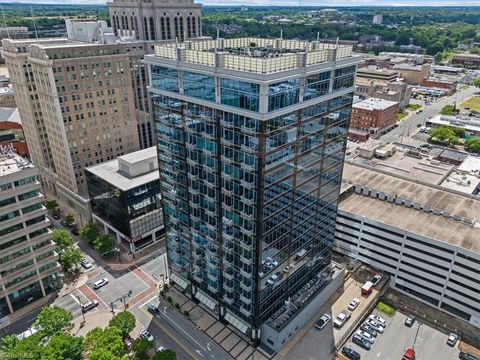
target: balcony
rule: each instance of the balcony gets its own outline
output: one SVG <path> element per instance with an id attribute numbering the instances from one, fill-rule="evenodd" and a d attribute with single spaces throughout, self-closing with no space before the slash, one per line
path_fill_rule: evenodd
<path id="1" fill-rule="evenodd" d="M 250 199 L 244 198 L 242 197 L 241 199 L 243 203 L 249 206 L 255 206 L 256 201 L 254 200 L 256 199 Z"/>
<path id="2" fill-rule="evenodd" d="M 242 295 L 240 295 L 240 299 L 242 302 L 243 303 L 247 305 L 250 305 L 252 302 L 252 300 L 247 298 Z"/>
<path id="3" fill-rule="evenodd" d="M 242 282 L 240 282 L 240 287 L 244 290 L 248 292 L 250 292 L 252 290 L 252 286 L 250 284 L 250 286 L 245 284 Z"/>
<path id="4" fill-rule="evenodd" d="M 233 221 L 225 217 L 221 218 L 223 219 L 223 223 L 230 226 L 233 225 Z"/>
<path id="5" fill-rule="evenodd" d="M 240 259 L 243 264 L 248 265 L 252 265 L 253 263 L 253 259 L 251 258 L 247 258 L 243 256 L 240 256 Z"/>
<path id="6" fill-rule="evenodd" d="M 198 283 L 203 283 L 203 280 L 201 276 L 200 276 L 196 273 L 193 274 L 193 279 Z"/>
<path id="7" fill-rule="evenodd" d="M 254 171 L 257 169 L 252 165 L 244 163 L 241 163 L 241 168 L 248 171 Z"/>
<path id="8" fill-rule="evenodd" d="M 187 164 L 191 166 L 195 166 L 197 165 L 197 161 L 196 161 L 192 159 L 187 159 Z"/>
<path id="9" fill-rule="evenodd" d="M 244 180 L 241 180 L 240 183 L 241 186 L 248 189 L 253 189 L 255 186 L 255 184 Z"/>
<path id="10" fill-rule="evenodd" d="M 216 231 L 217 229 L 215 225 L 212 225 L 208 223 L 205 223 L 205 226 L 211 231 Z"/>
<path id="11" fill-rule="evenodd" d="M 197 181 L 201 179 L 200 178 L 198 174 L 193 174 L 189 173 L 188 176 L 189 179 L 193 181 Z"/>
<path id="12" fill-rule="evenodd" d="M 248 251 L 252 251 L 253 249 L 253 243 L 246 243 L 242 241 L 243 242 L 240 242 L 241 247 L 246 250 Z"/>
<path id="13" fill-rule="evenodd" d="M 223 259 L 223 263 L 225 267 L 232 267 L 233 265 L 233 258 L 232 261 L 227 260 L 227 257 L 224 257 Z"/>
<path id="14" fill-rule="evenodd" d="M 223 145 L 230 146 L 234 146 L 234 144 L 233 140 L 228 140 L 224 138 L 221 138 L 221 142 Z"/>
<path id="15" fill-rule="evenodd" d="M 193 188 L 189 188 L 189 192 L 194 195 L 198 195 L 200 194 L 198 189 Z"/>
<path id="16" fill-rule="evenodd" d="M 221 156 L 221 160 L 223 163 L 232 164 L 233 164 L 234 160 L 232 158 L 224 157 L 226 156 Z"/>
<path id="17" fill-rule="evenodd" d="M 208 272 L 207 276 L 209 280 L 213 282 L 217 282 L 218 281 L 218 277 L 213 275 L 209 273 Z"/>
<path id="18" fill-rule="evenodd" d="M 229 270 L 231 271 L 224 271 L 223 276 L 225 279 L 229 280 L 233 280 L 234 278 L 233 270 Z M 230 267 L 229 269 L 231 269 Z M 224 285 L 225 287 L 225 284 Z"/>
<path id="19" fill-rule="evenodd" d="M 254 234 L 254 233 L 253 229 L 246 229 L 242 227 L 241 229 L 240 227 L 240 231 L 244 234 L 248 236 L 253 236 Z"/>
<path id="20" fill-rule="evenodd" d="M 241 306 L 240 311 L 241 313 L 248 317 L 252 315 L 252 312 L 249 310 L 247 310 L 242 307 Z"/>
<path id="21" fill-rule="evenodd" d="M 230 241 L 234 240 L 234 235 L 232 234 L 228 234 L 227 232 L 223 232 L 223 237 L 225 240 L 229 240 Z"/>
<path id="22" fill-rule="evenodd" d="M 253 273 L 252 272 L 248 272 L 244 271 L 246 270 L 240 269 L 240 273 L 244 278 L 251 279 L 253 277 Z"/>
<path id="23" fill-rule="evenodd" d="M 216 211 L 212 211 L 207 208 L 204 209 L 204 210 L 207 215 L 211 217 L 216 217 L 217 213 L 216 215 Z"/>
<path id="24" fill-rule="evenodd" d="M 225 180 L 230 181 L 234 180 L 233 176 L 230 175 L 226 173 L 222 173 L 222 178 Z"/>
<path id="25" fill-rule="evenodd" d="M 242 216 L 245 220 L 252 222 L 254 219 L 254 215 L 250 214 L 247 214 L 243 213 Z"/>
<path id="26" fill-rule="evenodd" d="M 194 144 L 187 143 L 186 145 L 187 149 L 191 150 L 195 150 L 196 149 L 196 145 Z"/>
<path id="27" fill-rule="evenodd" d="M 230 298 L 226 296 L 224 296 L 223 299 L 224 303 L 226 303 L 230 305 L 232 305 L 234 302 L 234 298 Z"/>
<path id="28" fill-rule="evenodd" d="M 207 288 L 210 292 L 215 293 L 219 292 L 218 291 L 218 289 L 209 284 Z"/>

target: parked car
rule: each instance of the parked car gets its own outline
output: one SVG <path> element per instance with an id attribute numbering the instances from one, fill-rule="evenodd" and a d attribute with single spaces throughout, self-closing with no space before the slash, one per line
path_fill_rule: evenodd
<path id="1" fill-rule="evenodd" d="M 334 324 L 334 326 L 338 328 L 342 327 L 345 322 L 350 318 L 351 314 L 349 310 L 344 309 L 335 319 Z"/>
<path id="2" fill-rule="evenodd" d="M 460 352 L 459 357 L 460 360 L 480 360 L 477 357 L 471 354 L 463 352 Z"/>
<path id="3" fill-rule="evenodd" d="M 383 333 L 384 329 L 379 323 L 371 319 L 370 319 L 366 322 L 378 333 Z"/>
<path id="4" fill-rule="evenodd" d="M 405 325 L 408 327 L 412 327 L 416 320 L 415 317 L 411 316 L 408 316 L 405 321 Z"/>
<path id="5" fill-rule="evenodd" d="M 77 236 L 79 235 L 79 231 L 77 226 L 73 225 L 75 226 L 72 226 L 70 230 L 72 234 Z"/>
<path id="6" fill-rule="evenodd" d="M 360 302 L 361 301 L 357 298 L 354 298 L 350 303 L 348 306 L 348 310 L 352 311 L 356 309 Z"/>
<path id="7" fill-rule="evenodd" d="M 88 301 L 88 302 L 82 305 L 82 312 L 87 312 L 92 309 L 99 305 L 97 300 L 91 300 L 93 301 Z"/>
<path id="8" fill-rule="evenodd" d="M 374 337 L 367 332 L 361 330 L 357 330 L 356 333 L 358 335 L 362 337 L 372 344 L 374 343 L 375 339 Z"/>
<path id="9" fill-rule="evenodd" d="M 387 324 L 385 320 L 381 317 L 377 315 L 373 314 L 369 316 L 369 319 L 371 319 L 377 322 L 383 327 L 385 328 Z"/>
<path id="10" fill-rule="evenodd" d="M 402 360 L 415 360 L 416 357 L 414 356 L 416 355 L 414 350 L 411 348 L 407 348 L 409 349 L 406 349 L 403 355 Z"/>
<path id="11" fill-rule="evenodd" d="M 450 346 L 454 347 L 456 344 L 458 340 L 458 335 L 454 333 L 450 333 L 448 338 L 447 340 L 447 344 Z"/>
<path id="12" fill-rule="evenodd" d="M 360 329 L 366 332 L 367 332 L 374 337 L 377 337 L 378 334 L 376 330 L 368 324 L 366 323 L 365 323 L 361 325 Z"/>
<path id="13" fill-rule="evenodd" d="M 379 275 L 375 275 L 371 280 L 371 281 L 375 287 L 381 280 L 383 278 Z"/>
<path id="14" fill-rule="evenodd" d="M 352 342 L 365 350 L 370 350 L 371 346 L 371 344 L 365 339 L 359 335 L 358 334 L 354 334 L 352 338 Z"/>
<path id="15" fill-rule="evenodd" d="M 153 305 L 154 304 L 149 304 L 147 310 L 154 315 L 158 315 L 160 312 L 160 311 L 157 306 Z"/>
<path id="16" fill-rule="evenodd" d="M 93 287 L 95 290 L 99 289 L 104 286 L 108 284 L 109 280 L 107 278 L 103 278 L 99 280 L 95 282 L 94 281 Z"/>
<path id="17" fill-rule="evenodd" d="M 80 264 L 82 264 L 80 265 L 86 269 L 90 269 L 92 266 L 92 265 L 88 260 L 84 258 L 85 259 L 82 259 Z"/>
<path id="18" fill-rule="evenodd" d="M 420 123 L 418 123 L 417 126 L 419 128 L 423 125 Z"/>
<path id="19" fill-rule="evenodd" d="M 341 351 L 344 356 L 351 360 L 359 360 L 361 359 L 361 355 L 359 353 L 352 349 L 347 347 L 343 347 L 342 351 Z"/>
<path id="20" fill-rule="evenodd" d="M 55 213 L 53 213 L 52 216 L 53 219 L 57 220 L 61 219 L 60 218 L 59 214 Z"/>
<path id="21" fill-rule="evenodd" d="M 153 342 L 154 340 L 154 339 L 153 335 L 146 330 L 142 330 L 140 333 L 140 337 L 148 341 Z"/>
<path id="22" fill-rule="evenodd" d="M 319 329 L 317 330 L 322 330 L 330 321 L 331 320 L 331 316 L 328 314 L 324 314 L 315 324 L 315 328 Z"/>
<path id="23" fill-rule="evenodd" d="M 160 346 L 156 349 L 157 350 L 155 351 L 159 353 L 164 351 L 168 349 L 164 348 L 166 347 Z"/>

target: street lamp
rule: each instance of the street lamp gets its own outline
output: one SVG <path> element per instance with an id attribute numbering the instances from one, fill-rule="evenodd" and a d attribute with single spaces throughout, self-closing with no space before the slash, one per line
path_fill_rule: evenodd
<path id="1" fill-rule="evenodd" d="M 82 302 L 80 296 L 77 295 L 77 297 L 79 301 L 79 303 L 81 310 L 83 320 L 80 326 L 81 328 L 86 322 L 85 315 Z"/>

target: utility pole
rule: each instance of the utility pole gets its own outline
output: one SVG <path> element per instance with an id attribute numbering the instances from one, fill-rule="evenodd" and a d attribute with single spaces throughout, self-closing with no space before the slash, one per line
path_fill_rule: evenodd
<path id="1" fill-rule="evenodd" d="M 80 306 L 83 320 L 83 324 L 87 323 L 86 322 L 85 316 L 83 308 L 83 306 L 80 296 L 77 296 L 77 297 L 79 301 Z"/>

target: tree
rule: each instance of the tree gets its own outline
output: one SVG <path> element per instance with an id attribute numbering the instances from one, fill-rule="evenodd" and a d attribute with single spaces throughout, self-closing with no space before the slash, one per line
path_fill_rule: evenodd
<path id="1" fill-rule="evenodd" d="M 72 246 L 74 242 L 71 236 L 67 231 L 63 230 L 56 229 L 54 230 L 53 231 L 52 240 L 53 240 L 57 247 L 57 251 L 61 253 L 62 252 L 67 248 L 70 246 Z"/>
<path id="2" fill-rule="evenodd" d="M 42 353 L 41 360 L 54 360 L 61 359 L 78 360 L 82 360 L 82 355 L 84 348 L 83 337 L 75 337 L 69 334 L 63 333 L 58 333 L 49 340 Z"/>
<path id="3" fill-rule="evenodd" d="M 133 342 L 132 346 L 132 350 L 133 350 L 135 354 L 135 358 L 139 360 L 145 360 L 149 359 L 148 352 L 152 347 L 153 349 L 153 344 L 152 342 L 142 338 L 138 338 Z"/>
<path id="4" fill-rule="evenodd" d="M 454 105 L 447 105 L 442 108 L 441 113 L 443 115 L 454 115 L 456 110 Z"/>
<path id="5" fill-rule="evenodd" d="M 437 53 L 441 53 L 445 50 L 444 45 L 440 42 L 437 41 L 427 48 L 426 53 L 429 55 L 436 55 Z"/>
<path id="6" fill-rule="evenodd" d="M 65 214 L 64 219 L 63 218 L 65 226 L 69 227 L 69 226 L 73 224 L 75 220 L 73 216 L 74 215 L 69 214 Z"/>
<path id="7" fill-rule="evenodd" d="M 160 352 L 156 352 L 156 354 L 150 359 L 153 360 L 175 360 L 177 359 L 176 354 L 173 350 L 164 350 Z"/>
<path id="8" fill-rule="evenodd" d="M 17 340 L 14 344 L 15 345 L 7 350 L 8 351 L 2 349 L 0 352 L 0 359 L 27 359 L 26 354 L 28 354 L 28 359 L 41 360 L 41 356 L 43 348 L 41 344 L 42 335 L 38 332 L 30 336 L 21 340 Z M 8 340 L 9 346 L 14 345 L 12 341 Z"/>
<path id="9" fill-rule="evenodd" d="M 48 337 L 52 336 L 57 333 L 69 330 L 74 326 L 71 322 L 73 318 L 72 314 L 68 311 L 61 308 L 57 306 L 49 306 L 43 308 L 39 314 L 36 320 L 34 326 L 41 331 L 42 336 Z"/>
<path id="10" fill-rule="evenodd" d="M 474 137 L 467 139 L 465 142 L 465 148 L 471 152 L 480 153 L 480 138 L 476 137 Z"/>
<path id="11" fill-rule="evenodd" d="M 91 245 L 93 245 L 95 241 L 100 234 L 100 230 L 98 224 L 94 223 L 90 223 L 85 225 L 81 227 L 79 231 L 80 237 L 83 240 L 87 242 Z"/>
<path id="12" fill-rule="evenodd" d="M 68 272 L 75 268 L 81 261 L 83 257 L 82 253 L 78 247 L 72 245 L 68 247 L 60 254 L 58 262 L 59 262 L 65 272 Z"/>
<path id="13" fill-rule="evenodd" d="M 103 234 L 98 236 L 94 243 L 94 247 L 98 252 L 102 254 L 107 253 L 111 251 L 115 248 L 115 241 L 110 235 L 106 234 Z"/>
<path id="14" fill-rule="evenodd" d="M 131 313 L 127 311 L 122 311 L 115 315 L 109 322 L 109 327 L 115 327 L 119 329 L 122 336 L 124 338 L 128 337 L 129 333 L 135 328 L 136 321 L 135 316 Z"/>
<path id="15" fill-rule="evenodd" d="M 46 200 L 44 204 L 47 209 L 52 212 L 56 212 L 57 211 L 59 206 L 56 200 Z"/>
<path id="16" fill-rule="evenodd" d="M 124 346 L 121 335 L 120 330 L 116 327 L 107 327 L 103 329 L 97 327 L 93 329 L 88 333 L 85 338 L 86 349 L 92 353 L 86 359 L 105 359 L 102 357 L 100 357 L 102 352 L 110 354 L 111 356 L 115 356 L 120 357 L 125 354 Z"/>
<path id="17" fill-rule="evenodd" d="M 8 352 L 14 349 L 16 345 L 19 340 L 17 339 L 16 335 L 8 335 L 2 338 L 1 337 L 0 351 L 9 353 Z"/>
<path id="18" fill-rule="evenodd" d="M 450 128 L 446 126 L 442 126 L 431 130 L 430 133 L 431 137 L 441 142 L 444 142 L 452 144 L 458 143 L 458 139 L 454 131 Z"/>
<path id="19" fill-rule="evenodd" d="M 465 130 L 462 128 L 454 128 L 453 130 L 455 135 L 459 138 L 464 138 L 466 133 L 465 134 Z"/>
<path id="20" fill-rule="evenodd" d="M 478 87 L 479 89 L 480 87 L 480 77 L 476 78 L 473 82 L 474 86 Z"/>

